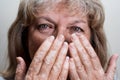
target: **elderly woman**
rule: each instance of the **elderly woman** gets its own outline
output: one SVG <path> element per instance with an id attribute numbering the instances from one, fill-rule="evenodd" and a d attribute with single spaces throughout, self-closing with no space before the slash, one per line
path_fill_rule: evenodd
<path id="1" fill-rule="evenodd" d="M 104 18 L 104 12 L 100 0 L 21 0 L 17 17 L 13 24 L 12 25 L 9 30 L 8 37 L 9 41 L 8 46 L 8 50 L 10 62 L 10 64 L 7 70 L 3 75 L 4 78 L 8 80 L 63 80 L 113 80 L 115 72 L 116 65 L 116 61 L 118 57 L 117 55 L 113 55 L 110 59 L 108 65 L 106 65 L 108 60 L 107 51 L 106 40 L 103 28 Z"/>

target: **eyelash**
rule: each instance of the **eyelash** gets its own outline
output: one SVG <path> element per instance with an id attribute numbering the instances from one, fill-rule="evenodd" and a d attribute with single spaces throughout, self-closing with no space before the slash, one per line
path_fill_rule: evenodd
<path id="1" fill-rule="evenodd" d="M 44 32 L 50 29 L 54 29 L 53 30 L 56 28 L 49 24 L 39 24 L 37 28 L 42 32 Z M 84 32 L 84 30 L 80 27 L 76 26 L 73 26 L 69 27 L 69 29 L 72 33 L 77 32 L 77 33 Z"/>
<path id="2" fill-rule="evenodd" d="M 38 26 L 38 27 L 40 30 L 48 27 L 48 25 L 46 24 L 41 24 L 39 25 Z"/>
<path id="3" fill-rule="evenodd" d="M 50 29 L 54 28 L 50 25 L 48 24 L 39 24 L 38 27 L 39 30 L 46 30 L 48 28 L 52 28 Z"/>
<path id="4" fill-rule="evenodd" d="M 85 31 L 81 28 L 77 26 L 71 26 L 70 29 L 73 33 L 73 30 L 75 32 L 79 32 L 77 33 L 82 32 L 83 32 Z"/>

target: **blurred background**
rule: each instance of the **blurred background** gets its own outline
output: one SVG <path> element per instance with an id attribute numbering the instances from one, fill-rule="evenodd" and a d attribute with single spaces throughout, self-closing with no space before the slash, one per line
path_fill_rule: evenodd
<path id="1" fill-rule="evenodd" d="M 103 4 L 105 11 L 105 13 L 106 17 L 104 26 L 107 37 L 109 48 L 109 52 L 110 50 L 111 55 L 115 53 L 118 53 L 120 56 L 120 7 L 119 9 L 120 5 L 120 1 L 118 0 L 101 0 Z M 20 0 L 1 0 L 0 3 L 0 71 L 4 70 L 7 66 L 5 65 L 8 64 L 7 57 L 7 33 L 10 26 L 14 20 L 17 14 L 18 7 Z M 120 63 L 118 65 L 119 67 L 120 65 Z M 119 62 L 120 62 L 120 59 L 119 58 Z M 119 70 L 120 70 L 119 68 L 118 70 Z M 120 72 L 120 71 L 119 71 L 117 72 Z"/>

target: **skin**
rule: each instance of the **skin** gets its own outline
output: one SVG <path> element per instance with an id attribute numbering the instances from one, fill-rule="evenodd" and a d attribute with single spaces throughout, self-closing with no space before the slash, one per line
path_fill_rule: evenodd
<path id="1" fill-rule="evenodd" d="M 29 42 L 28 40 L 29 44 L 29 51 L 31 58 L 33 58 L 35 53 L 44 40 L 48 37 L 53 35 L 53 36 L 57 37 L 59 35 L 63 35 L 65 37 L 65 41 L 69 43 L 71 42 L 71 36 L 74 32 L 77 35 L 81 35 L 82 32 L 90 41 L 90 29 L 88 25 L 87 17 L 85 16 L 81 16 L 81 14 L 74 15 L 70 15 L 67 11 L 61 12 L 55 11 L 57 10 L 53 10 L 48 12 L 45 11 L 45 12 L 41 14 L 40 13 L 36 16 L 38 16 L 34 24 L 30 26 L 29 31 L 29 40 L 28 38 Z M 38 27 L 42 24 L 46 24 L 48 25 L 47 29 L 41 29 L 41 27 Z M 81 30 L 81 29 L 85 31 L 84 32 L 82 31 Z M 76 30 L 73 29 L 75 28 Z"/>
<path id="2" fill-rule="evenodd" d="M 115 55 L 111 58 L 106 73 L 103 69 L 100 63 L 99 59 L 91 45 L 89 41 L 90 41 L 91 34 L 90 33 L 90 29 L 88 25 L 87 17 L 85 16 L 81 16 L 80 14 L 74 15 L 69 15 L 68 11 L 58 12 L 53 10 L 48 12 L 43 12 L 43 14 L 38 13 L 38 17 L 35 22 L 35 23 L 30 26 L 29 31 L 29 36 L 28 34 L 29 39 L 28 43 L 30 56 L 32 60 L 31 64 L 26 73 L 26 66 L 24 60 L 20 57 L 17 58 L 18 64 L 16 72 L 15 80 L 66 80 L 69 74 L 70 80 L 113 80 L 113 78 L 115 71 L 116 65 L 117 55 Z M 47 28 L 46 25 L 45 25 L 41 27 L 41 24 L 47 24 Z"/>

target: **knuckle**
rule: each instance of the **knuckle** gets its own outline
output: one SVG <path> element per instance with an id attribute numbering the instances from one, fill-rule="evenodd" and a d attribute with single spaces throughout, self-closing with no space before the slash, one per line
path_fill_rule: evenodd
<path id="1" fill-rule="evenodd" d="M 53 63 L 51 58 L 46 57 L 44 60 L 44 64 L 49 65 Z"/>
<path id="2" fill-rule="evenodd" d="M 34 64 L 40 63 L 43 62 L 42 55 L 40 53 L 40 56 L 36 56 L 33 60 Z"/>
<path id="3" fill-rule="evenodd" d="M 96 55 L 91 55 L 92 60 L 98 60 L 98 56 Z"/>
<path id="4" fill-rule="evenodd" d="M 45 63 L 48 64 L 53 64 L 53 60 L 54 61 L 56 57 L 55 58 L 56 54 L 56 51 L 55 50 L 51 50 L 48 54 L 48 55 L 44 60 Z"/>
<path id="5" fill-rule="evenodd" d="M 80 66 L 75 67 L 77 68 L 77 72 L 84 72 L 84 69 L 82 65 Z"/>
<path id="6" fill-rule="evenodd" d="M 56 72 L 60 71 L 61 69 L 60 64 L 56 64 L 58 65 L 53 66 L 53 71 Z"/>
<path id="7" fill-rule="evenodd" d="M 47 80 L 47 76 L 46 78 L 47 75 L 45 73 L 41 73 L 41 75 L 39 77 L 40 80 Z"/>
<path id="8" fill-rule="evenodd" d="M 85 53 L 85 49 L 82 47 L 77 49 L 80 51 L 78 52 L 82 52 Z"/>
<path id="9" fill-rule="evenodd" d="M 51 52 L 56 52 L 58 50 L 58 46 L 56 45 L 51 48 Z"/>
<path id="10" fill-rule="evenodd" d="M 90 65 L 91 62 L 90 61 L 87 57 L 83 57 L 82 62 L 86 65 Z"/>
<path id="11" fill-rule="evenodd" d="M 16 73 L 18 75 L 23 74 L 23 71 L 21 70 L 17 70 Z"/>
<path id="12" fill-rule="evenodd" d="M 46 65 L 53 65 L 53 63 L 55 59 L 55 57 L 56 51 L 51 51 L 49 54 L 43 61 Z"/>

